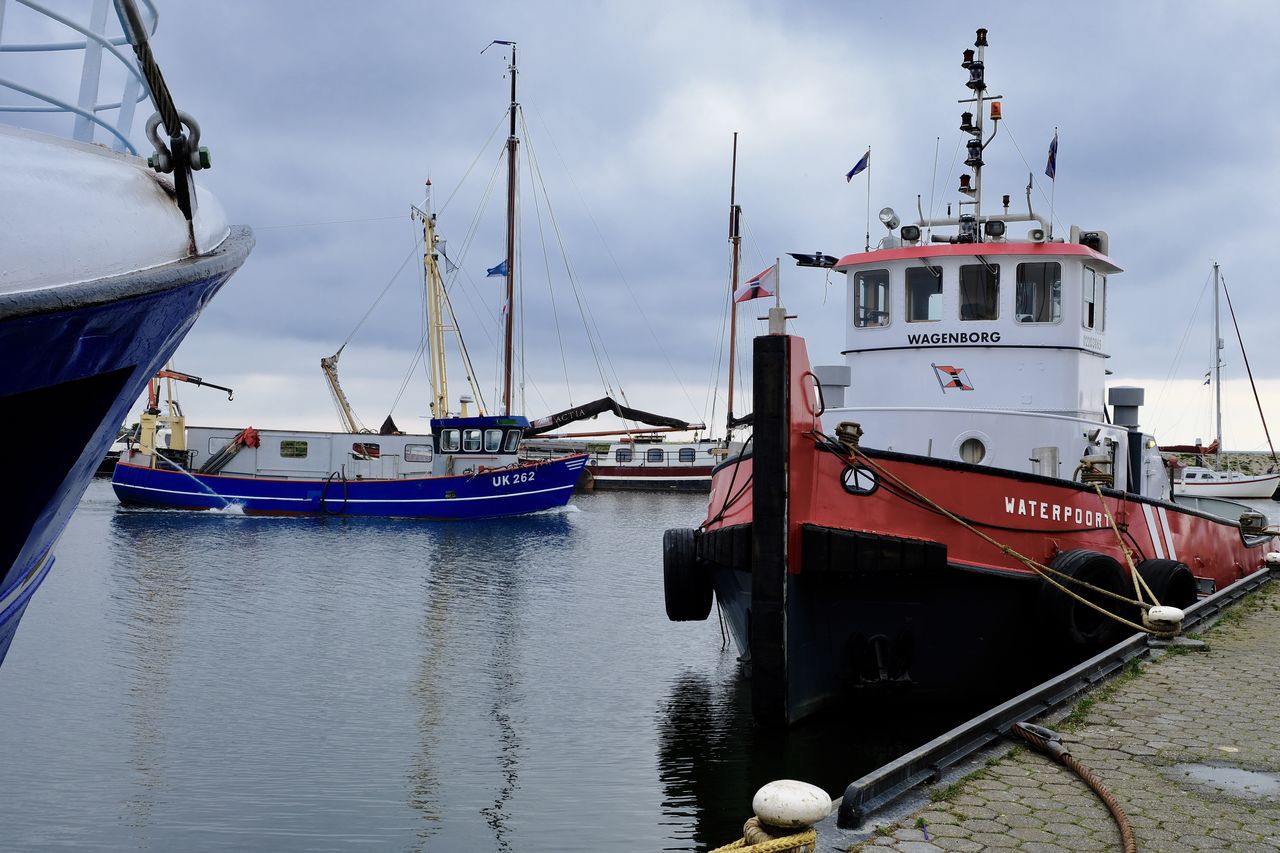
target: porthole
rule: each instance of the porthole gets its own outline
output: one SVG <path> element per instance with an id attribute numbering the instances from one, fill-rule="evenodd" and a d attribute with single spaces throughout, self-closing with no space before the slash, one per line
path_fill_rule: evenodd
<path id="1" fill-rule="evenodd" d="M 852 466 L 845 468 L 842 474 L 842 484 L 845 490 L 851 494 L 866 495 L 874 491 L 877 486 L 877 477 L 873 470 L 861 467 Z"/>
<path id="2" fill-rule="evenodd" d="M 987 454 L 987 450 L 985 444 L 979 439 L 975 437 L 969 437 L 962 442 L 959 449 L 959 454 L 962 461 L 974 464 L 979 464 L 984 460 Z"/>

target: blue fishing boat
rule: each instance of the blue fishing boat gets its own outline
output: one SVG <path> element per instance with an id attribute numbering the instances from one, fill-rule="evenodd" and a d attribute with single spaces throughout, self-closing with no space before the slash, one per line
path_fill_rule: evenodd
<path id="1" fill-rule="evenodd" d="M 432 393 L 430 435 L 408 435 L 397 430 L 389 417 L 379 434 L 363 429 L 337 379 L 338 353 L 321 361 L 345 430 L 339 433 L 188 426 L 171 393 L 167 415 L 159 409 L 159 379 L 154 380 L 147 410 L 140 418 L 139 443 L 120 456 L 111 481 L 119 500 L 127 505 L 281 515 L 349 515 L 451 520 L 503 517 L 565 507 L 589 457 L 583 452 L 536 460 L 524 460 L 517 451 L 531 423 L 512 412 L 513 313 L 504 310 L 503 394 L 500 414 L 484 414 L 481 392 L 472 379 L 472 394 L 459 397 L 457 410 L 451 409 L 446 362 L 445 338 L 456 331 L 438 262 L 442 252 L 428 184 L 425 205 L 411 209 L 423 227 L 424 280 L 428 318 L 426 347 Z M 512 43 L 509 71 L 511 82 L 511 132 L 508 141 L 507 257 L 498 268 L 506 278 L 506 307 L 514 304 L 515 175 L 516 147 L 515 47 Z M 479 400 L 482 412 L 472 415 L 467 408 Z"/>
<path id="2" fill-rule="evenodd" d="M 249 230 L 229 227 L 215 198 L 197 190 L 191 172 L 209 166 L 194 118 L 176 109 L 148 45 L 156 20 L 154 6 L 144 0 L 145 17 L 130 0 L 116 0 L 122 33 L 108 36 L 104 19 L 95 26 L 79 24 L 28 1 L 21 5 L 85 39 L 55 44 L 1 44 L 7 53 L 81 49 L 86 52 L 79 102 L 7 77 L 0 82 L 18 101 L 0 105 L 0 112 L 26 114 L 31 122 L 51 127 L 57 110 L 75 116 L 73 140 L 19 128 L 0 128 L 0 257 L 0 364 L 0 433 L 11 453 L 8 463 L 13 485 L 0 496 L 0 658 L 5 657 L 27 605 L 53 565 L 55 543 L 139 393 L 177 347 L 205 305 L 244 261 L 254 242 Z M 119 59 L 126 72 L 125 92 L 119 104 L 98 104 L 98 78 L 104 54 Z M 138 156 L 128 138 L 134 105 L 149 96 L 158 110 L 146 125 L 155 150 L 149 160 Z M 93 142 L 95 127 L 109 132 L 117 151 Z M 32 414 L 40 414 L 39 445 L 32 445 Z M 114 124 L 99 114 L 114 111 Z M 0 24 L 15 24 L 13 14 Z"/>
<path id="3" fill-rule="evenodd" d="M 534 464 L 522 463 L 515 451 L 529 422 L 523 417 L 489 416 L 432 419 L 432 435 L 390 435 L 270 430 L 233 430 L 192 426 L 185 429 L 186 447 L 137 448 L 117 462 L 112 483 L 119 500 L 127 505 L 196 510 L 221 510 L 266 515 L 347 515 L 453 520 L 519 515 L 565 506 L 589 457 L 583 453 Z M 227 448 L 235 448 L 233 460 L 217 473 L 208 473 L 210 460 L 216 466 Z"/>

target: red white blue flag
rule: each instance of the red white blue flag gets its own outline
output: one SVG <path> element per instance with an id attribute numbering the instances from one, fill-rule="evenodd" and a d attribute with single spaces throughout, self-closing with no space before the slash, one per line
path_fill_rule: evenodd
<path id="1" fill-rule="evenodd" d="M 734 298 L 735 302 L 743 302 L 758 298 L 773 296 L 777 291 L 778 271 L 776 263 L 750 279 L 735 291 Z"/>

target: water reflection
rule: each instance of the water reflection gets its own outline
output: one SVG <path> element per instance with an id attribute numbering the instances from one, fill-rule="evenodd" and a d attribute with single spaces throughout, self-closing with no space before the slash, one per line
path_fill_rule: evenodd
<path id="1" fill-rule="evenodd" d="M 468 771 L 497 775 L 496 784 L 486 783 L 493 801 L 479 809 L 497 851 L 512 850 L 510 801 L 520 787 L 521 760 L 525 749 L 523 684 L 521 666 L 526 646 L 521 619 L 528 618 L 525 587 L 547 578 L 545 553 L 563 547 L 573 528 L 565 513 L 551 513 L 503 521 L 450 524 L 433 528 L 433 547 L 424 579 L 423 617 L 419 633 L 423 649 L 412 693 L 420 709 L 418 720 L 419 750 L 411 770 L 410 805 L 422 815 L 418 849 L 424 849 L 442 828 L 448 806 L 459 801 L 460 775 L 455 769 L 450 776 L 451 791 L 445 791 L 441 768 L 458 757 L 444 754 L 463 746 Z M 459 720 L 469 703 L 482 706 L 488 723 L 487 733 L 472 720 Z M 446 743 L 446 731 L 459 735 L 462 743 Z M 449 728 L 464 725 L 462 733 Z"/>
<path id="2" fill-rule="evenodd" d="M 124 654 L 123 668 L 127 674 L 126 701 L 129 726 L 129 763 L 140 782 L 127 799 L 127 825 L 140 829 L 150 827 L 156 802 L 165 790 L 166 742 L 166 708 L 169 702 L 178 647 L 177 634 L 183 621 L 190 584 L 192 551 L 185 547 L 182 522 L 175 519 L 161 525 L 126 513 L 111 517 L 109 543 L 112 561 L 123 570 L 111 578 L 117 584 L 110 594 L 112 603 L 121 613 L 116 625 L 124 630 L 119 647 Z"/>

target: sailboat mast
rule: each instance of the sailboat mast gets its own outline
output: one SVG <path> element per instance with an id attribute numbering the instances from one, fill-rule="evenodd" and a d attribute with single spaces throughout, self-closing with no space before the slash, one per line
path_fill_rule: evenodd
<path id="1" fill-rule="evenodd" d="M 1220 331 L 1219 284 L 1219 266 L 1216 261 L 1213 266 L 1214 284 L 1213 325 L 1213 355 L 1214 368 L 1216 444 L 1217 448 L 1216 459 L 1216 466 L 1220 471 L 1222 456 L 1222 421 L 1221 398 L 1221 351 L 1223 346 Z"/>
<path id="2" fill-rule="evenodd" d="M 516 116 L 518 105 L 516 98 L 516 45 L 512 42 L 509 71 L 511 86 L 511 95 L 509 133 L 507 144 L 508 177 L 507 198 L 506 289 L 504 308 L 504 367 L 503 414 L 511 415 L 512 403 L 514 304 L 515 258 L 515 216 L 517 177 L 517 152 L 519 140 L 516 135 Z"/>
<path id="3" fill-rule="evenodd" d="M 727 399 L 727 417 L 726 438 L 727 440 L 734 425 L 734 388 L 736 337 L 736 292 L 738 285 L 740 261 L 740 210 L 736 204 L 736 162 L 737 132 L 734 132 L 731 174 L 731 193 L 729 219 L 729 240 L 732 246 L 730 297 L 731 310 Z"/>
<path id="4" fill-rule="evenodd" d="M 412 216 L 421 219 L 423 225 L 424 265 L 424 284 L 426 291 L 428 317 L 427 326 L 430 377 L 433 394 L 430 412 L 433 418 L 447 418 L 449 399 L 444 339 L 448 326 L 443 282 L 439 272 L 437 257 L 437 246 L 438 240 L 435 229 L 435 216 L 432 211 L 431 184 L 429 179 L 426 184 L 426 201 L 423 209 L 412 208 Z"/>

